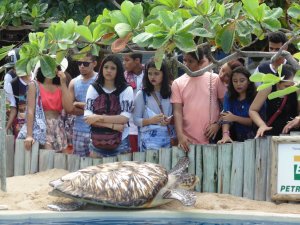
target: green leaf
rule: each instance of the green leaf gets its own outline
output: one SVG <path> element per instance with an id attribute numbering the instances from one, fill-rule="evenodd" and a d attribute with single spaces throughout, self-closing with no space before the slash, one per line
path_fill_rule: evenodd
<path id="1" fill-rule="evenodd" d="M 119 23 L 114 27 L 116 28 L 114 28 L 116 32 L 120 38 L 123 38 L 132 30 L 130 25 L 126 23 Z"/>
<path id="2" fill-rule="evenodd" d="M 260 72 L 256 73 L 255 73 L 250 76 L 249 80 L 252 82 L 263 82 L 263 76 L 266 74 L 262 73 L 258 73 Z"/>
<path id="3" fill-rule="evenodd" d="M 131 2 L 126 0 L 121 4 L 121 11 L 122 13 L 127 19 L 132 28 L 138 27 L 137 26 L 142 17 L 143 9 L 140 3 L 135 5 Z"/>
<path id="4" fill-rule="evenodd" d="M 271 93 L 268 95 L 268 99 L 272 100 L 273 99 L 275 98 L 284 96 L 290 94 L 299 90 L 299 88 L 295 86 L 291 86 L 286 88 L 285 89 L 276 91 Z"/>
<path id="5" fill-rule="evenodd" d="M 30 59 L 28 58 L 23 58 L 25 59 L 21 59 L 16 62 L 16 72 L 18 76 L 26 76 L 27 74 L 27 65 Z"/>
<path id="6" fill-rule="evenodd" d="M 165 51 L 166 50 L 162 47 L 163 48 L 158 49 L 155 53 L 154 57 L 155 65 L 158 70 L 160 70 L 162 63 Z"/>
<path id="7" fill-rule="evenodd" d="M 299 4 L 295 4 L 289 8 L 287 12 L 289 16 L 298 20 L 300 19 L 300 6 Z"/>
<path id="8" fill-rule="evenodd" d="M 216 39 L 216 43 L 220 46 L 221 46 L 223 50 L 225 53 L 229 53 L 232 47 L 234 42 L 235 32 L 235 27 L 236 27 L 234 22 L 223 27 L 217 34 Z"/>
<path id="9" fill-rule="evenodd" d="M 195 36 L 205 37 L 209 38 L 213 38 L 215 35 L 204 28 L 197 28 L 190 31 L 190 33 L 191 33 Z"/>
<path id="10" fill-rule="evenodd" d="M 12 48 L 13 50 L 14 45 L 9 45 L 11 46 L 5 46 L 0 49 L 0 60 L 1 60 L 7 56 L 9 50 L 10 51 Z"/>
<path id="11" fill-rule="evenodd" d="M 273 18 L 274 19 L 280 18 L 282 16 L 283 12 L 282 8 L 273 8 L 272 10 L 268 10 L 266 13 L 265 19 Z"/>
<path id="12" fill-rule="evenodd" d="M 96 26 L 93 31 L 93 41 L 95 42 L 99 40 L 105 33 L 106 32 L 103 28 L 101 24 L 97 26 Z"/>
<path id="13" fill-rule="evenodd" d="M 129 22 L 125 15 L 123 15 L 123 13 L 119 10 L 115 10 L 110 12 L 110 17 L 113 28 L 116 24 L 121 23 L 129 23 Z"/>
<path id="14" fill-rule="evenodd" d="M 87 26 L 81 25 L 76 27 L 76 32 L 80 34 L 83 38 L 90 42 L 93 42 L 93 39 L 92 34 L 90 30 Z"/>
<path id="15" fill-rule="evenodd" d="M 281 28 L 281 24 L 279 20 L 270 18 L 271 19 L 264 19 L 262 23 L 264 27 L 265 25 L 266 29 L 268 29 L 274 32 L 275 31 L 276 31 Z"/>
<path id="16" fill-rule="evenodd" d="M 90 24 L 91 16 L 89 15 L 85 17 L 83 21 L 83 25 L 88 26 Z"/>
<path id="17" fill-rule="evenodd" d="M 151 24 L 145 27 L 145 32 L 153 34 L 157 32 L 162 31 L 162 27 L 158 25 L 154 24 Z"/>
<path id="18" fill-rule="evenodd" d="M 171 12 L 167 11 L 162 11 L 160 12 L 159 13 L 159 17 L 161 21 L 165 26 L 165 27 L 170 29 L 174 24 L 174 22 Z"/>
<path id="19" fill-rule="evenodd" d="M 275 84 L 273 83 L 265 83 L 257 87 L 257 91 L 260 91 L 270 87 Z"/>
<path id="20" fill-rule="evenodd" d="M 294 53 L 293 57 L 299 60 L 300 60 L 300 52 L 299 52 L 295 54 Z"/>
<path id="21" fill-rule="evenodd" d="M 258 20 L 256 19 L 260 16 L 258 15 L 259 1 L 257 0 L 242 0 L 243 4 L 243 7 L 247 13 L 248 12 L 251 15 L 253 19 Z"/>
<path id="22" fill-rule="evenodd" d="M 269 82 L 273 83 L 277 83 L 281 80 L 280 77 L 277 76 L 273 74 L 265 74 L 263 77 L 262 82 L 265 83 L 271 83 Z"/>
<path id="23" fill-rule="evenodd" d="M 157 49 L 161 48 L 169 39 L 165 34 L 164 36 L 158 37 L 153 38 L 153 40 L 151 46 L 152 48 Z"/>
<path id="24" fill-rule="evenodd" d="M 174 36 L 174 41 L 177 47 L 184 52 L 191 52 L 196 50 L 196 45 L 193 39 L 193 35 L 189 33 L 179 33 L 175 35 Z"/>
<path id="25" fill-rule="evenodd" d="M 145 47 L 149 45 L 151 43 L 149 42 L 153 36 L 152 34 L 144 32 L 145 33 L 142 33 L 134 37 L 133 36 L 132 42 L 135 43 L 141 47 Z"/>
<path id="26" fill-rule="evenodd" d="M 198 17 L 194 16 L 194 17 L 188 19 L 183 22 L 183 23 L 177 31 L 178 33 L 181 32 L 187 32 L 194 22 Z"/>
<path id="27" fill-rule="evenodd" d="M 298 82 L 296 83 L 300 83 L 300 70 L 299 70 L 297 71 L 296 71 L 293 81 Z"/>
<path id="28" fill-rule="evenodd" d="M 40 60 L 41 70 L 44 76 L 48 78 L 53 78 L 57 75 L 55 75 L 56 64 L 56 60 L 53 58 L 47 55 L 43 55 L 45 56 L 40 57 Z"/>
<path id="29" fill-rule="evenodd" d="M 222 16 L 220 17 L 224 17 L 225 13 L 225 6 L 223 2 L 220 6 L 219 4 L 219 10 L 218 10 L 220 15 Z"/>

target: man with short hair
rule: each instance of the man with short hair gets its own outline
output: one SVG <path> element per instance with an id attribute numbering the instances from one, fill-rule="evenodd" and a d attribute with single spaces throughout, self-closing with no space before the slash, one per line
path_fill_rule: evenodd
<path id="1" fill-rule="evenodd" d="M 268 35 L 269 52 L 278 52 L 281 47 L 287 42 L 287 38 L 285 34 L 283 32 L 279 31 L 275 32 L 273 32 Z M 264 73 L 266 74 L 268 73 L 277 74 L 277 70 L 279 66 L 286 63 L 286 59 L 284 57 L 280 57 L 272 63 L 271 62 L 270 60 L 264 62 L 259 65 L 255 71 L 256 72 Z M 283 49 L 286 50 L 287 50 L 287 46 Z"/>
<path id="2" fill-rule="evenodd" d="M 32 77 L 31 75 L 23 74 L 16 74 L 16 69 L 14 68 L 15 64 L 20 57 L 19 54 L 19 49 L 14 49 L 10 51 L 9 50 L 7 60 L 8 58 L 8 63 L 4 65 L 7 68 L 12 68 L 5 74 L 4 81 L 4 89 L 6 93 L 6 97 L 9 104 L 9 113 L 8 120 L 6 126 L 6 132 L 8 133 L 9 129 L 12 128 L 12 132 L 16 138 L 19 132 L 19 131 L 25 122 L 26 101 L 27 85 L 31 81 Z"/>
<path id="3" fill-rule="evenodd" d="M 123 58 L 123 62 L 125 70 L 124 74 L 125 78 L 129 85 L 133 88 L 134 92 L 134 97 L 135 97 L 138 90 L 142 89 L 142 82 L 144 74 L 142 60 L 142 54 L 138 53 L 127 53 Z M 134 124 L 132 115 L 129 121 L 129 138 L 131 150 L 133 152 L 137 152 L 138 150 L 138 129 Z"/>
<path id="4" fill-rule="evenodd" d="M 82 156 L 89 156 L 90 130 L 90 126 L 85 122 L 83 117 L 84 113 L 85 103 L 87 90 L 90 84 L 94 82 L 97 76 L 97 74 L 94 70 L 97 64 L 97 57 L 92 55 L 91 53 L 87 53 L 86 56 L 79 60 L 77 63 L 80 73 L 78 76 L 71 80 L 69 87 L 67 87 L 65 74 L 59 73 L 61 80 L 61 87 L 63 94 L 63 103 L 66 105 L 66 113 L 76 115 L 73 128 L 73 144 L 74 154 Z"/>

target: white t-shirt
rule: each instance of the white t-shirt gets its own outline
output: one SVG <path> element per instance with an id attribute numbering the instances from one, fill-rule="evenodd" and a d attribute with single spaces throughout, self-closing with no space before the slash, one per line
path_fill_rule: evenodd
<path id="1" fill-rule="evenodd" d="M 142 71 L 143 72 L 139 75 L 134 75 L 134 78 L 136 82 L 136 89 L 132 90 L 134 91 L 134 98 L 135 98 L 138 91 L 142 89 L 142 81 L 144 76 L 144 72 Z M 129 134 L 132 135 L 138 135 L 138 129 L 136 125 L 134 124 L 133 119 L 133 114 L 130 118 L 129 123 L 130 128 L 129 129 Z"/>
<path id="2" fill-rule="evenodd" d="M 129 119 L 131 116 L 132 111 L 133 107 L 133 101 L 134 99 L 133 94 L 133 90 L 131 86 L 128 86 L 124 91 L 120 93 L 119 99 L 121 108 L 121 113 L 119 114 L 126 117 Z M 93 102 L 99 95 L 98 93 L 92 85 L 90 85 L 87 91 L 86 98 L 86 103 L 89 102 Z M 84 111 L 84 116 L 88 116 L 94 114 L 92 110 L 92 104 L 86 104 L 86 107 Z M 129 127 L 126 125 L 122 133 L 122 140 L 126 138 L 129 134 Z M 104 88 L 103 89 L 107 94 L 111 93 L 116 90 L 108 90 Z"/>

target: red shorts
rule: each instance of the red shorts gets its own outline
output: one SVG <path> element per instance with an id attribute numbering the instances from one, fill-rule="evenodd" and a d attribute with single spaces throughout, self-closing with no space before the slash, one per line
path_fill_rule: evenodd
<path id="1" fill-rule="evenodd" d="M 138 152 L 138 135 L 129 135 L 129 139 L 131 150 L 131 152 Z"/>

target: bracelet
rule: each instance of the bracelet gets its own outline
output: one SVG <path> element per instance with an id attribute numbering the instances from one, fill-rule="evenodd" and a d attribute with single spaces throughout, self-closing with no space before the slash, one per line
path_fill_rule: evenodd
<path id="1" fill-rule="evenodd" d="M 224 130 L 223 135 L 226 134 L 229 136 L 230 136 L 230 132 L 229 131 L 225 131 Z"/>

